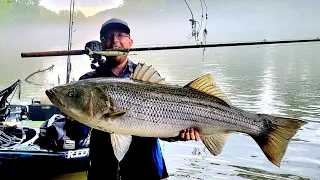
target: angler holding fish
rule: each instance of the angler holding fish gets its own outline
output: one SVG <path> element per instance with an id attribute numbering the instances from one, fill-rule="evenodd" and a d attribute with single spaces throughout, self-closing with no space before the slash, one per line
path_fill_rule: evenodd
<path id="1" fill-rule="evenodd" d="M 202 141 L 208 150 L 214 155 L 220 154 L 228 134 L 238 132 L 250 135 L 260 147 L 269 161 L 278 167 L 291 139 L 306 122 L 296 119 L 249 112 L 233 106 L 224 93 L 216 84 L 210 74 L 199 77 L 184 86 L 172 85 L 166 82 L 153 67 L 140 62 L 133 71 L 131 61 L 127 64 L 123 64 L 122 69 L 114 69 L 106 72 L 118 74 L 124 72 L 130 73 L 130 77 L 116 78 L 110 75 L 91 74 L 92 79 L 85 79 L 65 85 L 55 87 L 45 92 L 53 104 L 57 105 L 64 113 L 76 121 L 98 130 L 97 133 L 107 132 L 111 138 L 107 139 L 107 135 L 102 135 L 106 138 L 101 137 L 91 138 L 91 143 L 112 144 L 109 149 L 91 148 L 90 153 L 114 153 L 117 159 L 105 159 L 104 167 L 97 167 L 92 163 L 91 171 L 97 173 L 93 168 L 97 168 L 102 176 L 109 176 L 107 170 L 111 162 L 119 161 L 121 173 L 121 162 L 129 170 L 120 176 L 131 178 L 135 175 L 143 179 L 146 166 L 141 167 L 138 161 L 146 161 L 138 154 L 133 155 L 130 150 L 136 148 L 140 148 L 143 153 L 150 153 L 151 149 L 145 150 L 152 147 L 138 147 L 134 142 L 136 137 L 146 137 L 145 141 L 150 143 L 148 138 L 167 138 L 178 137 L 180 133 L 187 129 L 192 128 L 198 132 Z M 128 38 L 125 34 L 113 34 L 105 40 L 105 45 L 109 46 L 114 36 Z M 125 158 L 135 156 L 137 162 L 133 162 L 129 169 L 125 164 L 129 164 Z M 166 166 L 157 166 L 159 175 L 158 179 L 167 177 L 162 176 Z M 158 158 L 156 164 L 164 164 L 163 158 Z M 145 162 L 144 165 L 149 166 L 152 162 Z M 132 41 L 128 41 L 126 45 L 131 46 Z M 136 174 L 130 170 L 137 170 Z M 124 41 L 121 46 L 126 46 Z"/>
<path id="2" fill-rule="evenodd" d="M 154 180 L 168 178 L 165 162 L 163 158 L 158 137 L 123 136 L 102 131 L 96 129 L 92 129 L 90 139 L 90 152 L 89 156 L 90 160 L 90 166 L 88 174 L 88 179 L 101 179 L 101 177 L 108 179 L 147 179 Z M 121 19 L 112 18 L 103 24 L 101 28 L 100 35 L 103 50 L 111 48 L 131 48 L 133 41 L 130 35 L 130 30 L 127 23 Z M 87 73 L 80 78 L 80 80 L 102 77 L 129 78 L 136 68 L 138 66 L 125 56 L 120 56 L 116 57 L 109 57 L 105 63 L 100 63 L 100 66 L 94 71 Z M 65 126 L 69 137 L 76 139 L 84 139 L 90 129 L 85 125 L 78 122 L 78 116 L 74 116 L 67 112 L 63 111 L 64 116 L 71 116 L 76 121 L 67 121 Z M 165 141 L 190 140 L 199 140 L 199 133 L 192 128 L 187 128 L 182 130 L 180 134 L 174 137 L 166 138 L 160 138 Z M 65 100 L 70 99 L 84 98 L 85 95 L 75 94 L 71 91 L 65 94 Z M 105 106 L 108 102 L 102 99 Z M 100 103 L 100 101 L 91 101 L 94 103 Z M 95 109 L 93 104 L 89 108 Z"/>

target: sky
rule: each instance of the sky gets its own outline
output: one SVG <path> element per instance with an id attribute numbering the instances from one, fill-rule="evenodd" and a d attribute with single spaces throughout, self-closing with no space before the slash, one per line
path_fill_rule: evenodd
<path id="1" fill-rule="evenodd" d="M 75 10 L 80 10 L 87 16 L 91 16 L 96 14 L 97 12 L 102 11 L 108 9 L 115 8 L 119 6 L 123 3 L 123 0 L 75 0 Z M 53 11 L 57 12 L 60 10 L 67 9 L 67 11 L 70 7 L 70 0 L 41 0 L 40 5 L 41 5 Z"/>

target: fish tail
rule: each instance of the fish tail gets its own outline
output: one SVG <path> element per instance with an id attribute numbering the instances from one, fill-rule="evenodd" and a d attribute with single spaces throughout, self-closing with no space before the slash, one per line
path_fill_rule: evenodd
<path id="1" fill-rule="evenodd" d="M 266 121 L 268 128 L 263 131 L 259 136 L 252 136 L 253 138 L 258 144 L 270 162 L 279 167 L 280 167 L 280 163 L 286 151 L 288 144 L 292 138 L 303 125 L 307 124 L 306 122 L 296 119 L 283 117 L 279 117 L 270 115 L 262 114 L 257 114 Z"/>

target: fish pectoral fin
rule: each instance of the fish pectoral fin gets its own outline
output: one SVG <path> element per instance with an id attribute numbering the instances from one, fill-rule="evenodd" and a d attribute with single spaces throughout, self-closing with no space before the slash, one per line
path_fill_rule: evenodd
<path id="1" fill-rule="evenodd" d="M 201 136 L 202 141 L 206 147 L 212 154 L 216 156 L 220 154 L 222 151 L 223 147 L 224 147 L 227 136 L 230 133 L 225 133 L 221 134 L 216 134 L 208 136 Z"/>
<path id="2" fill-rule="evenodd" d="M 106 113 L 107 118 L 108 117 L 115 118 L 115 117 L 119 117 L 124 115 L 131 110 L 117 110 L 112 112 Z"/>
<path id="3" fill-rule="evenodd" d="M 126 153 L 128 152 L 130 145 L 132 141 L 132 136 L 130 135 L 124 135 L 112 133 L 113 134 L 110 134 L 111 141 L 114 152 L 114 153 L 116 157 L 119 162 L 123 159 Z"/>
<path id="4" fill-rule="evenodd" d="M 166 84 L 165 79 L 161 77 L 157 70 L 154 69 L 151 65 L 149 66 L 144 63 L 138 63 L 136 68 L 134 72 L 132 73 L 130 78 L 134 80 L 136 80 L 153 83 L 162 84 Z"/>
<path id="5" fill-rule="evenodd" d="M 230 106 L 231 106 L 231 103 L 225 94 L 218 86 L 214 80 L 211 74 L 206 74 L 192 81 L 183 87 L 188 87 L 200 91 L 218 98 L 226 103 Z"/>

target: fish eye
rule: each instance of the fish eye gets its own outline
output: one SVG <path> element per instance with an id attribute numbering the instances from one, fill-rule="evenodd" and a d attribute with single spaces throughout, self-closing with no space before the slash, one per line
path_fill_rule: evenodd
<path id="1" fill-rule="evenodd" d="M 74 96 L 74 90 L 70 90 L 67 94 L 67 95 L 69 98 L 73 98 Z"/>

